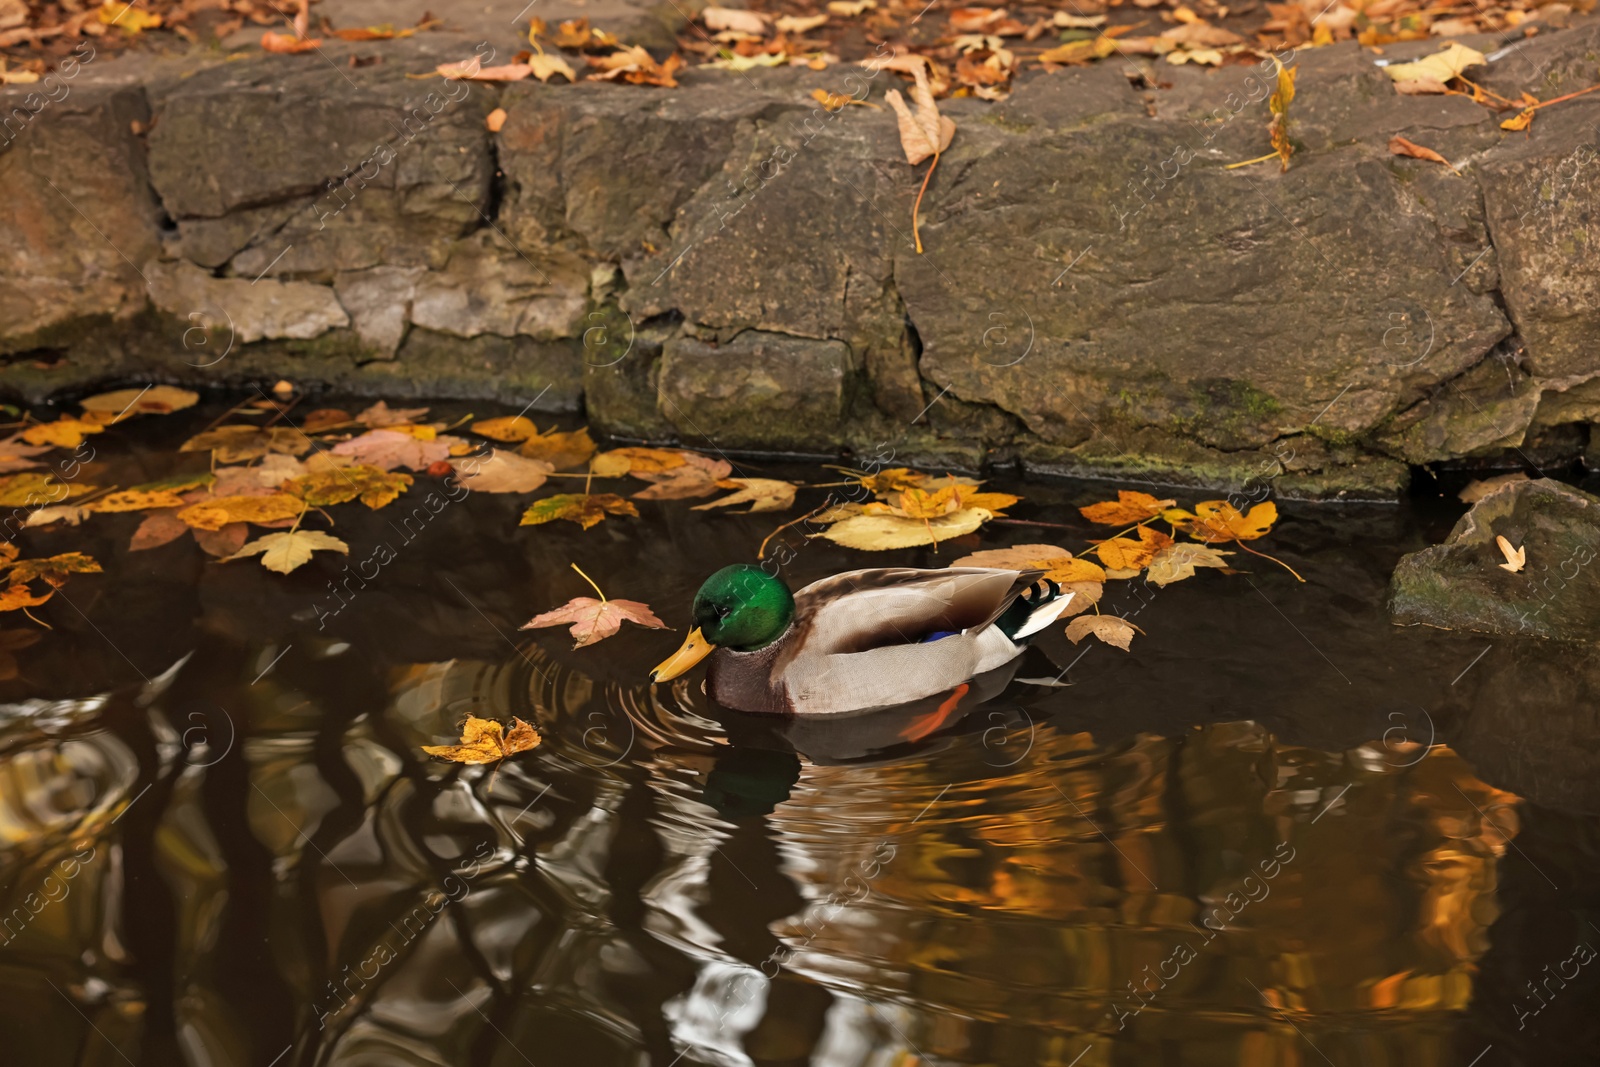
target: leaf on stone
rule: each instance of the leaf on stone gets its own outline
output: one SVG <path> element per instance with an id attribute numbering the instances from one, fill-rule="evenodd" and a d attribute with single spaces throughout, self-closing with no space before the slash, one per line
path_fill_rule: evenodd
<path id="1" fill-rule="evenodd" d="M 1147 580 L 1161 587 L 1193 576 L 1197 567 L 1228 569 L 1230 564 L 1222 557 L 1233 554 L 1200 545 L 1188 543 L 1174 543 L 1159 551 L 1150 561 L 1147 571 Z"/>
<path id="2" fill-rule="evenodd" d="M 0 612 L 19 610 L 40 605 L 49 600 L 55 594 L 53 589 L 37 596 L 24 584 L 14 584 L 0 589 Z"/>
<path id="3" fill-rule="evenodd" d="M 537 460 L 527 459 L 513 452 L 493 449 L 487 457 L 474 457 L 453 462 L 454 469 L 465 487 L 474 492 L 499 493 L 526 493 L 535 491 L 545 483 L 553 469 L 550 464 Z"/>
<path id="4" fill-rule="evenodd" d="M 522 630 L 568 625 L 572 636 L 576 639 L 575 648 L 586 647 L 617 633 L 624 619 L 649 628 L 667 628 L 665 624 L 654 615 L 648 605 L 636 601 L 612 599 L 600 600 L 590 597 L 577 597 L 557 609 L 538 615 L 522 626 Z"/>
<path id="5" fill-rule="evenodd" d="M 429 408 L 425 407 L 409 409 L 391 409 L 385 401 L 380 400 L 355 416 L 355 421 L 372 428 L 380 428 L 403 424 L 410 424 L 427 415 Z"/>
<path id="6" fill-rule="evenodd" d="M 50 557 L 20 560 L 11 566 L 8 580 L 15 584 L 22 584 L 41 579 L 56 589 L 66 585 L 69 575 L 76 573 L 101 573 L 102 569 L 99 563 L 89 556 L 80 552 L 70 552 Z"/>
<path id="7" fill-rule="evenodd" d="M 729 30 L 757 37 L 763 36 L 769 31 L 770 17 L 759 12 L 715 6 L 708 6 L 701 11 L 701 18 L 707 28 L 713 32 Z"/>
<path id="8" fill-rule="evenodd" d="M 1270 111 L 1273 117 L 1269 127 L 1270 142 L 1281 160 L 1281 170 L 1287 170 L 1294 149 L 1288 137 L 1288 111 L 1295 94 L 1295 79 L 1298 69 L 1286 67 L 1277 58 L 1273 57 L 1276 68 L 1276 86 L 1268 101 Z"/>
<path id="9" fill-rule="evenodd" d="M 232 555 L 224 558 L 223 563 L 260 554 L 262 566 L 271 571 L 287 574 L 309 561 L 315 551 L 324 550 L 348 554 L 348 545 L 343 541 L 320 531 L 306 530 L 296 530 L 287 532 L 269 534 L 245 545 Z"/>
<path id="10" fill-rule="evenodd" d="M 1095 614 L 1085 614 L 1072 619 L 1066 629 L 1066 635 L 1075 645 L 1091 634 L 1104 643 L 1126 651 L 1130 649 L 1131 641 L 1135 632 L 1144 633 L 1138 627 L 1125 619 L 1113 615 Z"/>
<path id="11" fill-rule="evenodd" d="M 1508 539 L 1501 535 L 1497 535 L 1496 544 L 1504 557 L 1505 562 L 1497 565 L 1502 569 L 1512 573 L 1520 572 L 1526 564 L 1526 546 L 1519 547 L 1514 549 Z M 18 569 L 23 565 L 19 564 Z"/>
<path id="12" fill-rule="evenodd" d="M 1234 506 L 1222 500 L 1197 503 L 1193 514 L 1176 508 L 1163 513 L 1167 520 L 1196 540 L 1208 543 L 1220 543 L 1258 539 L 1270 531 L 1277 518 L 1275 503 L 1269 501 L 1256 505 L 1246 514 L 1240 513 Z"/>
<path id="13" fill-rule="evenodd" d="M 811 16 L 799 16 L 789 15 L 779 16 L 775 21 L 774 26 L 780 33 L 797 35 L 802 35 L 820 27 L 828 22 L 829 16 L 825 13 Z"/>
<path id="14" fill-rule="evenodd" d="M 1136 573 L 1147 565 L 1157 552 L 1174 543 L 1172 538 L 1148 527 L 1140 526 L 1137 531 L 1138 538 L 1118 537 L 1096 543 L 1094 550 L 1106 568 L 1112 571 L 1130 571 Z"/>
<path id="15" fill-rule="evenodd" d="M 684 465 L 686 452 L 678 450 L 659 449 L 640 447 L 624 447 L 602 453 L 594 458 L 591 469 L 595 477 L 616 477 L 631 473 L 648 473 L 664 471 Z"/>
<path id="16" fill-rule="evenodd" d="M 992 513 L 981 508 L 969 508 L 928 519 L 917 519 L 891 514 L 863 514 L 843 519 L 819 534 L 814 534 L 846 547 L 870 551 L 878 551 L 934 544 L 974 532 L 992 517 Z"/>
<path id="17" fill-rule="evenodd" d="M 690 452 L 683 452 L 683 464 L 662 471 L 652 472 L 633 471 L 634 476 L 652 483 L 649 487 L 631 496 L 635 499 L 658 500 L 691 498 L 708 496 L 716 491 L 718 482 L 728 477 L 733 469 L 726 460 L 715 459 Z"/>
<path id="18" fill-rule="evenodd" d="M 11 507 L 38 507 L 56 503 L 97 490 L 95 486 L 60 481 L 52 474 L 31 471 L 0 477 L 0 506 Z"/>
<path id="19" fill-rule="evenodd" d="M 541 743 L 541 737 L 534 728 L 519 718 L 513 717 L 509 733 L 500 722 L 469 716 L 462 728 L 461 742 L 457 745 L 422 746 L 422 751 L 428 755 L 454 762 L 477 765 L 497 762 L 507 757 L 534 749 Z"/>
<path id="20" fill-rule="evenodd" d="M 147 516 L 135 531 L 128 546 L 130 552 L 148 550 L 171 542 L 189 532 L 191 528 L 170 511 L 157 511 Z"/>
<path id="21" fill-rule="evenodd" d="M 390 472 L 369 465 L 353 465 L 306 474 L 283 481 L 280 486 L 283 492 L 299 498 L 311 506 L 330 506 L 357 500 L 374 510 L 388 505 L 411 486 L 414 480 L 411 475 Z"/>
<path id="22" fill-rule="evenodd" d="M 347 456 L 360 463 L 386 470 L 405 467 L 415 470 L 425 470 L 430 464 L 449 458 L 449 445 L 441 439 L 422 441 L 407 433 L 387 428 L 373 430 L 335 446 L 331 450 L 334 455 Z"/>
<path id="23" fill-rule="evenodd" d="M 180 507 L 186 502 L 179 494 L 170 490 L 125 490 L 116 492 L 83 505 L 85 510 L 96 513 L 111 513 Z"/>
<path id="24" fill-rule="evenodd" d="M 307 504 L 300 497 L 280 492 L 266 495 L 234 496 L 222 497 L 191 505 L 177 512 L 177 518 L 191 527 L 207 530 L 217 530 L 230 523 L 239 522 L 262 523 L 296 518 L 304 512 Z"/>
<path id="25" fill-rule="evenodd" d="M 1429 148 L 1417 144 L 1399 135 L 1393 135 L 1388 143 L 1388 147 L 1391 154 L 1405 156 L 1438 163 L 1443 165 L 1453 173 L 1459 173 L 1441 154 Z"/>
<path id="26" fill-rule="evenodd" d="M 900 140 L 908 163 L 913 166 L 945 150 L 951 144 L 956 128 L 952 120 L 940 115 L 929 86 L 925 64 L 918 64 L 913 71 L 914 83 L 910 96 L 917 109 L 913 112 L 897 89 L 888 90 L 885 97 L 896 113 Z"/>
<path id="27" fill-rule="evenodd" d="M 27 444 L 72 448 L 77 446 L 89 435 L 102 432 L 106 426 L 99 422 L 81 420 L 67 416 L 63 416 L 54 422 L 35 424 L 21 431 L 20 436 Z"/>
<path id="28" fill-rule="evenodd" d="M 1061 584 L 1086 582 L 1101 583 L 1107 578 L 1104 569 L 1087 559 L 1076 558 L 1066 549 L 1044 544 L 1025 544 L 1009 548 L 985 550 L 965 556 L 950 563 L 951 567 L 973 567 L 1024 570 L 1044 570 L 1046 579 Z"/>
<path id="29" fill-rule="evenodd" d="M 1159 499 L 1143 492 L 1120 490 L 1116 501 L 1106 501 L 1079 508 L 1080 514 L 1089 521 L 1101 525 L 1124 526 L 1143 522 L 1160 514 L 1163 510 L 1174 506 L 1177 502 L 1172 499 Z"/>
<path id="30" fill-rule="evenodd" d="M 1428 81 L 1439 85 L 1442 91 L 1444 84 L 1461 75 L 1463 71 L 1471 67 L 1485 64 L 1487 60 L 1483 53 L 1453 42 L 1447 49 L 1416 61 L 1389 65 L 1382 69 L 1404 93 L 1403 83 L 1417 81 Z"/>
<path id="31" fill-rule="evenodd" d="M 586 57 L 587 62 L 602 72 L 589 76 L 596 80 L 624 80 L 630 83 L 668 88 L 678 87 L 673 75 L 682 66 L 682 57 L 675 52 L 666 60 L 659 63 L 640 45 L 619 47 L 610 54 L 600 56 L 592 55 Z"/>
<path id="32" fill-rule="evenodd" d="M 242 522 L 226 524 L 217 530 L 194 529 L 193 534 L 196 544 L 209 555 L 220 558 L 226 558 L 240 551 L 247 541 L 249 533 L 249 524 Z"/>
<path id="33" fill-rule="evenodd" d="M 87 412 L 110 416 L 109 422 L 115 422 L 141 414 L 167 414 L 192 407 L 200 399 L 196 392 L 171 386 L 161 385 L 142 389 L 124 389 L 95 395 L 82 400 L 80 406 Z"/>
<path id="34" fill-rule="evenodd" d="M 553 53 L 531 55 L 526 62 L 533 76 L 541 82 L 548 82 L 553 75 L 560 74 L 570 83 L 575 83 L 578 79 L 576 72 L 560 55 Z"/>
<path id="35" fill-rule="evenodd" d="M 538 431 L 532 421 L 522 416 L 494 418 L 474 421 L 469 428 L 472 433 L 502 442 L 521 442 L 537 435 Z"/>
<path id="36" fill-rule="evenodd" d="M 552 431 L 526 438 L 519 451 L 522 456 L 548 463 L 555 471 L 583 465 L 595 454 L 596 447 L 586 428 L 569 432 Z"/>
<path id="37" fill-rule="evenodd" d="M 98 23 L 104 26 L 112 27 L 129 36 L 135 36 L 147 29 L 159 28 L 162 24 L 162 17 L 145 9 L 125 0 L 105 0 L 96 13 Z"/>
<path id="38" fill-rule="evenodd" d="M 638 517 L 637 507 L 616 494 L 559 494 L 537 501 L 526 510 L 518 525 L 538 525 L 557 520 L 564 520 L 576 523 L 586 530 L 601 522 L 609 515 L 622 515 Z"/>
<path id="39" fill-rule="evenodd" d="M 716 483 L 718 488 L 738 490 L 714 501 L 694 506 L 691 510 L 708 510 L 747 503 L 751 505 L 740 513 L 751 513 L 784 510 L 794 505 L 796 486 L 792 483 L 776 479 L 749 478 L 745 479 L 725 479 Z"/>
<path id="40" fill-rule="evenodd" d="M 278 54 L 296 54 L 314 50 L 320 47 L 323 42 L 320 38 L 299 37 L 294 35 L 268 31 L 263 34 L 260 44 L 264 52 Z"/>
<path id="41" fill-rule="evenodd" d="M 0 442 L 0 474 L 36 468 L 44 465 L 33 457 L 50 450 L 50 445 L 30 445 L 22 441 L 19 434 Z"/>

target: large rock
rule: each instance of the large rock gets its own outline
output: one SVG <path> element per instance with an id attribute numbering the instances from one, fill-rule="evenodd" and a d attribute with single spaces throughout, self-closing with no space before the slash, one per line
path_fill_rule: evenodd
<path id="1" fill-rule="evenodd" d="M 837 437 L 844 412 L 845 384 L 850 367 L 850 351 L 842 342 L 805 340 L 784 335 L 748 331 L 723 346 L 685 337 L 665 344 L 658 378 L 659 413 L 685 438 L 722 446 L 806 449 L 816 440 Z"/>
<path id="2" fill-rule="evenodd" d="M 1590 643 L 1600 640 L 1600 569 L 1593 564 L 1600 553 L 1600 499 L 1551 479 L 1509 483 L 1482 499 L 1458 522 L 1444 543 L 1403 557 L 1395 571 L 1390 588 L 1390 611 L 1396 623 L 1511 635 L 1525 635 Z M 1527 553 L 1524 569 L 1514 574 L 1501 567 L 1506 561 L 1495 539 L 1501 537 Z"/>

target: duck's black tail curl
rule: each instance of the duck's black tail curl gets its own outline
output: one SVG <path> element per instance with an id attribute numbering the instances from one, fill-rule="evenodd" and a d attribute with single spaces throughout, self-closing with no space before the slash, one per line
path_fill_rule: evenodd
<path id="1" fill-rule="evenodd" d="M 1072 595 L 1055 582 L 1047 578 L 1041 578 L 1020 594 L 994 624 L 1016 644 L 1026 644 L 1043 629 L 1043 625 L 1029 626 L 1039 609 Z M 1056 613 L 1052 613 L 1044 626 L 1056 618 Z"/>

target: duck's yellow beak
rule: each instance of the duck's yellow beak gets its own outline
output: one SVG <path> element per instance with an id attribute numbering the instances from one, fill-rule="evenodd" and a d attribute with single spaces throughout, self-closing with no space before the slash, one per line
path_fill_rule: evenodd
<path id="1" fill-rule="evenodd" d="M 652 682 L 661 682 L 673 679 L 685 673 L 708 655 L 715 648 L 704 637 L 700 628 L 693 628 L 679 649 L 651 671 Z"/>

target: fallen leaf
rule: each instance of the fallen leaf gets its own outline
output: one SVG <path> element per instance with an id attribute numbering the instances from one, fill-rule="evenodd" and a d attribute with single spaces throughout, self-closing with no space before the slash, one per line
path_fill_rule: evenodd
<path id="1" fill-rule="evenodd" d="M 151 549 L 171 542 L 189 532 L 191 528 L 172 512 L 164 510 L 153 513 L 147 516 L 135 531 L 129 543 L 129 551 L 141 551 Z"/>
<path id="2" fill-rule="evenodd" d="M 1052 24 L 1058 28 L 1078 29 L 1097 28 L 1106 24 L 1107 16 L 1103 14 L 1089 16 L 1075 15 L 1060 11 L 1055 11 L 1052 16 Z"/>
<path id="3" fill-rule="evenodd" d="M 89 508 L 69 505 L 59 505 L 37 508 L 30 511 L 24 525 L 28 528 L 40 527 L 63 521 L 72 526 L 77 526 L 91 513 Z"/>
<path id="4" fill-rule="evenodd" d="M 531 55 L 527 62 L 533 76 L 541 82 L 548 82 L 553 75 L 560 74 L 570 83 L 575 83 L 578 79 L 576 73 L 562 56 L 552 53 Z"/>
<path id="5" fill-rule="evenodd" d="M 1196 567 L 1227 569 L 1230 565 L 1223 557 L 1231 554 L 1201 545 L 1188 543 L 1174 543 L 1157 552 L 1148 564 L 1147 579 L 1160 587 L 1192 577 Z"/>
<path id="6" fill-rule="evenodd" d="M 105 427 L 101 423 L 81 420 L 64 415 L 55 422 L 37 424 L 28 427 L 19 434 L 27 444 L 74 448 L 90 435 L 102 432 Z"/>
<path id="7" fill-rule="evenodd" d="M 177 512 L 175 517 L 191 527 L 207 530 L 216 530 L 227 524 L 237 522 L 263 523 L 296 518 L 306 510 L 306 502 L 294 495 L 279 492 L 266 495 L 236 496 L 222 497 L 191 505 Z"/>
<path id="8" fill-rule="evenodd" d="M 311 506 L 330 506 L 357 500 L 374 510 L 387 506 L 412 485 L 414 480 L 411 475 L 390 472 L 373 466 L 355 465 L 307 474 L 282 481 L 280 487 L 283 492 L 299 498 Z"/>
<path id="9" fill-rule="evenodd" d="M 485 118 L 485 127 L 490 132 L 499 132 L 503 127 L 508 116 L 504 108 L 497 107 L 489 112 Z"/>
<path id="10" fill-rule="evenodd" d="M 828 14 L 819 14 L 811 16 L 802 16 L 786 15 L 778 17 L 775 22 L 775 27 L 779 32 L 787 34 L 802 35 L 827 23 L 829 18 Z"/>
<path id="11" fill-rule="evenodd" d="M 632 473 L 658 472 L 681 466 L 686 462 L 682 451 L 639 447 L 625 447 L 602 453 L 595 457 L 591 469 L 596 477 L 614 477 Z"/>
<path id="12" fill-rule="evenodd" d="M 1075 558 L 1068 550 L 1051 545 L 1037 544 L 1025 544 L 1009 548 L 985 550 L 965 556 L 950 563 L 951 567 L 974 567 L 1021 570 L 1045 570 L 1044 578 L 1059 584 L 1086 582 L 1103 583 L 1107 577 L 1103 568 L 1086 559 Z"/>
<path id="13" fill-rule="evenodd" d="M 792 483 L 780 480 L 751 478 L 747 479 L 724 479 L 716 483 L 717 488 L 733 489 L 737 491 L 713 501 L 694 506 L 691 510 L 706 510 L 747 503 L 751 506 L 740 513 L 745 514 L 784 510 L 794 505 L 796 486 Z"/>
<path id="14" fill-rule="evenodd" d="M 635 499 L 658 500 L 693 498 L 710 495 L 716 491 L 718 482 L 728 477 L 732 471 L 731 463 L 685 451 L 681 465 L 657 472 L 634 471 L 632 476 L 652 483 L 649 487 L 631 495 Z"/>
<path id="15" fill-rule="evenodd" d="M 96 490 L 96 486 L 60 481 L 52 474 L 29 471 L 0 477 L 0 506 L 13 507 L 37 507 L 58 503 Z"/>
<path id="16" fill-rule="evenodd" d="M 83 506 L 84 510 L 96 513 L 115 513 L 144 510 L 181 507 L 185 502 L 179 494 L 171 490 L 144 491 L 140 490 L 126 490 L 110 494 Z"/>
<path id="17" fill-rule="evenodd" d="M 214 557 L 225 558 L 239 552 L 249 538 L 249 524 L 242 522 L 226 524 L 217 530 L 193 529 L 193 536 L 196 543 L 204 552 Z"/>
<path id="18" fill-rule="evenodd" d="M 43 580 L 54 588 L 60 588 L 65 585 L 69 575 L 75 573 L 102 573 L 102 568 L 97 561 L 81 552 L 70 552 L 50 557 L 22 560 L 12 565 L 8 580 L 15 584 L 23 584 L 36 580 Z"/>
<path id="19" fill-rule="evenodd" d="M 594 454 L 597 448 L 586 428 L 569 432 L 552 431 L 527 438 L 519 451 L 522 456 L 547 463 L 556 471 L 585 464 Z"/>
<path id="20" fill-rule="evenodd" d="M 1391 154 L 1401 155 L 1442 164 L 1453 173 L 1459 173 L 1442 155 L 1433 150 L 1414 143 L 1399 135 L 1394 135 L 1387 144 Z"/>
<path id="21" fill-rule="evenodd" d="M 1513 549 L 1509 541 L 1502 535 L 1497 535 L 1496 542 L 1506 561 L 1497 566 L 1512 573 L 1516 573 L 1522 570 L 1526 562 L 1526 546 Z M 23 565 L 19 563 L 16 568 L 20 570 Z M 13 581 L 17 572 L 13 570 Z"/>
<path id="22" fill-rule="evenodd" d="M 192 407 L 199 399 L 197 392 L 170 386 L 161 385 L 142 389 L 124 389 L 91 396 L 81 401 L 81 407 L 87 412 L 112 415 L 112 423 L 141 414 L 167 414 Z"/>
<path id="23" fill-rule="evenodd" d="M 1473 66 L 1484 65 L 1487 61 L 1483 53 L 1453 42 L 1447 49 L 1416 61 L 1389 65 L 1382 69 L 1396 83 L 1426 79 L 1441 85 L 1461 75 L 1463 71 Z"/>
<path id="24" fill-rule="evenodd" d="M 469 428 L 472 433 L 502 442 L 521 442 L 537 435 L 538 431 L 532 421 L 522 416 L 503 417 L 474 421 Z"/>
<path id="25" fill-rule="evenodd" d="M 302 431 L 308 434 L 318 433 L 333 427 L 347 424 L 353 421 L 352 415 L 341 409 L 328 409 L 324 408 L 311 411 L 302 422 L 301 427 Z"/>
<path id="26" fill-rule="evenodd" d="M 1525 130 L 1532 123 L 1537 108 L 1529 107 L 1520 112 L 1516 115 L 1501 122 L 1500 127 L 1505 130 L 1515 132 Z"/>
<path id="27" fill-rule="evenodd" d="M 324 41 L 320 38 L 299 37 L 267 30 L 261 38 L 261 47 L 265 52 L 277 54 L 296 54 L 311 51 L 320 47 Z"/>
<path id="28" fill-rule="evenodd" d="M 275 427 L 266 429 L 250 426 L 224 426 L 203 432 L 185 442 L 179 447 L 179 452 L 210 451 L 217 463 L 223 464 L 244 462 L 258 458 L 270 452 L 296 456 L 303 454 L 312 447 L 312 442 L 304 433 L 289 427 Z"/>
<path id="29" fill-rule="evenodd" d="M 509 734 L 500 722 L 468 715 L 462 730 L 462 736 L 460 745 L 422 746 L 422 751 L 426 754 L 454 762 L 477 765 L 497 762 L 505 758 L 536 748 L 541 742 L 541 737 L 534 728 L 519 718 L 513 717 Z"/>
<path id="30" fill-rule="evenodd" d="M 914 114 L 896 88 L 888 90 L 885 97 L 896 113 L 901 144 L 908 163 L 914 166 L 948 148 L 956 129 L 952 120 L 940 114 L 929 87 L 925 63 L 915 68 L 913 75 L 915 82 L 910 94 L 917 108 Z"/>
<path id="31" fill-rule="evenodd" d="M 391 409 L 385 401 L 380 400 L 355 416 L 355 420 L 371 428 L 380 428 L 403 424 L 411 424 L 427 415 L 429 408 L 425 407 L 408 409 Z"/>
<path id="32" fill-rule="evenodd" d="M 216 482 L 218 476 L 208 471 L 200 471 L 172 475 L 149 482 L 139 484 L 131 487 L 129 491 L 144 492 L 153 492 L 168 491 L 179 493 L 198 488 L 209 486 Z M 284 460 L 291 463 L 296 462 L 289 457 L 281 456 L 270 456 L 267 460 Z"/>
<path id="33" fill-rule="evenodd" d="M 1255 540 L 1269 533 L 1277 518 L 1275 503 L 1268 501 L 1252 507 L 1248 514 L 1242 514 L 1226 501 L 1217 500 L 1198 503 L 1193 514 L 1179 509 L 1168 509 L 1162 516 L 1195 539 L 1209 543 Z"/>
<path id="34" fill-rule="evenodd" d="M 769 21 L 768 17 L 758 12 L 713 6 L 702 9 L 701 18 L 707 28 L 713 31 L 730 30 L 759 37 L 765 35 L 768 29 Z"/>
<path id="35" fill-rule="evenodd" d="M 105 0 L 97 12 L 97 20 L 102 25 L 115 28 L 130 36 L 139 34 L 146 29 L 159 28 L 162 24 L 161 16 L 122 0 Z"/>
<path id="36" fill-rule="evenodd" d="M 1174 506 L 1177 502 L 1172 499 L 1159 499 L 1143 492 L 1120 490 L 1116 501 L 1102 502 L 1078 508 L 1080 514 L 1091 522 L 1102 525 L 1125 526 L 1143 522 L 1160 514 L 1163 510 Z"/>
<path id="37" fill-rule="evenodd" d="M 287 532 L 268 534 L 242 547 L 234 554 L 224 558 L 223 563 L 260 554 L 262 564 L 267 570 L 287 574 L 309 561 L 315 551 L 324 550 L 348 554 L 349 548 L 345 542 L 320 531 L 306 530 L 295 530 Z"/>
<path id="38" fill-rule="evenodd" d="M 829 0 L 826 6 L 827 10 L 831 14 L 846 17 L 858 16 L 868 10 L 874 9 L 878 6 L 875 0 Z"/>
<path id="39" fill-rule="evenodd" d="M 364 434 L 335 446 L 330 450 L 334 455 L 347 456 L 363 464 L 386 470 L 402 467 L 424 471 L 431 463 L 449 458 L 449 446 L 440 440 L 422 441 L 409 434 L 390 429 L 373 429 Z"/>
<path id="40" fill-rule="evenodd" d="M 1066 629 L 1066 635 L 1075 645 L 1091 634 L 1102 642 L 1125 651 L 1129 650 L 1134 632 L 1144 632 L 1125 619 L 1113 615 L 1095 614 L 1085 614 L 1072 619 Z"/>
<path id="41" fill-rule="evenodd" d="M 436 72 L 446 79 L 485 82 L 508 82 L 524 80 L 534 72 L 528 64 L 513 64 L 488 67 L 483 67 L 477 56 L 464 61 L 440 64 L 436 68 Z"/>
<path id="42" fill-rule="evenodd" d="M 599 80 L 613 80 L 620 78 L 634 84 L 673 88 L 679 85 L 672 76 L 682 64 L 681 56 L 675 53 L 662 63 L 658 63 L 642 46 L 634 45 L 619 48 L 605 56 L 586 56 L 587 63 L 603 72 L 589 77 Z"/>
<path id="43" fill-rule="evenodd" d="M 50 599 L 54 594 L 54 589 L 41 595 L 35 595 L 25 584 L 14 584 L 0 590 L 0 612 L 13 611 L 41 605 Z"/>
<path id="44" fill-rule="evenodd" d="M 928 519 L 916 519 L 890 514 L 865 514 L 853 516 L 834 523 L 825 531 L 810 536 L 819 536 L 846 547 L 870 551 L 877 551 L 937 544 L 975 531 L 992 517 L 992 513 L 980 508 L 969 508 Z"/>
<path id="45" fill-rule="evenodd" d="M 818 101 L 828 112 L 837 112 L 847 106 L 853 105 L 866 107 L 875 110 L 881 110 L 880 105 L 845 94 L 832 93 L 824 89 L 819 88 L 811 90 L 810 97 Z"/>
<path id="46" fill-rule="evenodd" d="M 1098 542 L 1093 549 L 1106 567 L 1114 571 L 1131 571 L 1136 573 L 1147 565 L 1157 552 L 1174 543 L 1171 537 L 1148 527 L 1140 526 L 1138 530 L 1138 541 L 1124 536 Z"/>
<path id="47" fill-rule="evenodd" d="M 489 456 L 455 461 L 453 466 L 462 483 L 469 491 L 492 493 L 526 493 L 535 491 L 547 481 L 554 468 L 543 461 L 527 459 L 514 453 L 503 450 L 492 450 Z"/>
<path id="48" fill-rule="evenodd" d="M 1269 127 L 1270 142 L 1280 158 L 1282 171 L 1286 172 L 1294 149 L 1288 137 L 1288 111 L 1295 94 L 1295 79 L 1298 69 L 1285 67 L 1277 58 L 1273 57 L 1277 72 L 1275 89 L 1269 98 L 1269 109 L 1273 117 Z"/>
<path id="49" fill-rule="evenodd" d="M 1530 480 L 1527 474 L 1519 471 L 1486 479 L 1472 481 L 1459 492 L 1458 499 L 1462 502 L 1470 504 L 1475 503 L 1505 485 Z"/>
<path id="50" fill-rule="evenodd" d="M 637 507 L 616 494 L 559 494 L 537 501 L 526 510 L 518 525 L 538 525 L 557 520 L 567 520 L 578 524 L 586 530 L 604 520 L 607 515 L 624 515 L 638 517 Z"/>
<path id="51" fill-rule="evenodd" d="M 645 603 L 628 600 L 600 600 L 590 597 L 576 597 L 561 607 L 537 616 L 522 626 L 522 630 L 570 625 L 570 633 L 576 640 L 575 648 L 585 647 L 617 633 L 624 619 L 649 628 L 666 628 Z"/>
<path id="52" fill-rule="evenodd" d="M 0 681 L 11 680 L 19 677 L 20 667 L 13 653 L 29 647 L 37 642 L 42 636 L 39 630 L 20 629 L 0 632 Z"/>
<path id="53" fill-rule="evenodd" d="M 32 457 L 50 451 L 51 445 L 30 445 L 22 441 L 19 434 L 0 442 L 0 474 L 35 468 L 44 465 Z"/>

